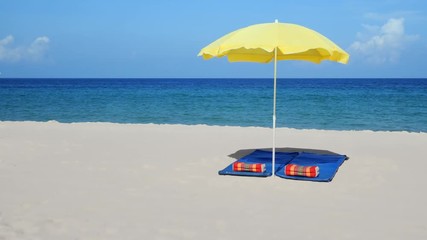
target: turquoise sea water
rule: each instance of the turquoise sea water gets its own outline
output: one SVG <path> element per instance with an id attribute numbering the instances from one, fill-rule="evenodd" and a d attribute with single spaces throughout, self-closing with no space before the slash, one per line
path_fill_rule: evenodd
<path id="1" fill-rule="evenodd" d="M 44 121 L 55 120 L 61 122 L 110 122 L 123 123 L 194 124 L 271 127 L 272 111 L 273 83 L 272 79 L 0 79 L 0 121 Z M 427 132 L 427 79 L 279 79 L 277 95 L 277 126 L 304 129 L 369 130 Z"/>

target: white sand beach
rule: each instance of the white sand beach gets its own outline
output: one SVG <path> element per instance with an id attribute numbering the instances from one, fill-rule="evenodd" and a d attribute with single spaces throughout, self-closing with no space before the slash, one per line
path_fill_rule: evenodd
<path id="1" fill-rule="evenodd" d="M 270 148 L 272 130 L 267 128 L 136 124 L 88 123 L 64 124 L 55 122 L 0 122 L 0 239 L 56 240 L 99 239 L 343 239 L 427 239 L 427 180 L 427 133 L 353 131 L 337 131 L 277 129 L 277 147 L 325 150 L 347 155 L 350 159 L 342 165 L 331 183 L 322 183 L 288 180 L 276 177 L 262 178 L 220 176 L 217 172 L 235 160 L 228 155 L 247 149 Z"/>

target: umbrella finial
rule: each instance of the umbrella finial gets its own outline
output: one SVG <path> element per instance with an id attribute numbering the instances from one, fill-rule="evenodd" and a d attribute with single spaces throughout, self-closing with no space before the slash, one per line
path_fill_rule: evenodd
<path id="1" fill-rule="evenodd" d="M 278 19 L 275 19 L 275 23 L 278 23 Z"/>

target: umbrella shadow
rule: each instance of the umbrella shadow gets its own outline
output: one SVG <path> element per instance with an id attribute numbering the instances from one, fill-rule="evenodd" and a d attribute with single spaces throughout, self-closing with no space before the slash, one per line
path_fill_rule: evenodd
<path id="1" fill-rule="evenodd" d="M 319 154 L 338 155 L 342 155 L 328 150 L 317 149 L 299 148 L 284 147 L 282 148 L 276 148 L 276 152 L 303 152 Z M 229 155 L 228 156 L 235 159 L 239 159 L 247 155 L 248 155 L 256 150 L 272 151 L 272 148 L 259 148 L 257 149 L 243 149 L 236 151 L 236 152 Z M 348 159 L 348 157 L 345 158 Z"/>

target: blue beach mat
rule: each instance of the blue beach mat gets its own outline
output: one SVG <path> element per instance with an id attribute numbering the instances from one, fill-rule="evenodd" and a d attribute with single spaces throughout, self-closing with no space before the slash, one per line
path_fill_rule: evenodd
<path id="1" fill-rule="evenodd" d="M 272 151 L 256 150 L 251 153 L 239 159 L 235 162 L 240 162 L 252 164 L 257 163 L 265 164 L 266 168 L 266 171 L 261 173 L 256 172 L 252 172 L 234 171 L 233 170 L 232 166 L 234 162 L 222 170 L 218 172 L 220 176 L 221 175 L 247 176 L 258 177 L 267 177 L 272 175 L 271 169 L 272 163 L 271 164 L 272 158 Z M 275 161 L 276 161 L 275 168 L 275 172 L 281 168 L 282 168 L 289 162 L 299 154 L 296 152 L 276 152 Z"/>
<path id="2" fill-rule="evenodd" d="M 319 174 L 316 178 L 311 178 L 299 176 L 289 176 L 285 174 L 286 173 L 283 165 L 276 173 L 277 176 L 288 179 L 301 180 L 323 182 L 331 182 L 339 168 L 343 162 L 347 159 L 347 155 L 340 155 L 336 154 L 332 155 L 328 154 L 317 154 L 313 153 L 301 152 L 294 158 L 288 164 L 294 164 L 302 166 L 319 166 Z"/>

